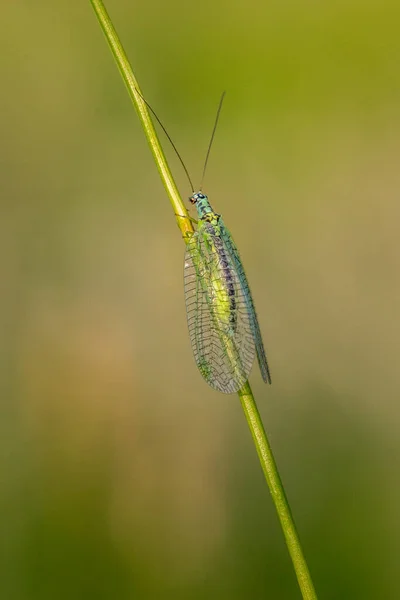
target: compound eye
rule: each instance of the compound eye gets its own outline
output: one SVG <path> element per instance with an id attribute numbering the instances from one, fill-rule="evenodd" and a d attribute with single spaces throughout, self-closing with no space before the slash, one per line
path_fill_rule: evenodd
<path id="1" fill-rule="evenodd" d="M 189 200 L 192 204 L 196 203 L 197 198 L 193 196 L 191 196 L 190 198 L 189 196 Z"/>

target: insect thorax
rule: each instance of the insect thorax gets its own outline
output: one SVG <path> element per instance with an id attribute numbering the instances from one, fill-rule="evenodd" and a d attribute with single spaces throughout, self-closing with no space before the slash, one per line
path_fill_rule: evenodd
<path id="1" fill-rule="evenodd" d="M 219 225 L 220 214 L 219 214 L 212 211 L 206 213 L 201 216 L 201 219 L 206 222 L 210 223 L 215 226 Z"/>

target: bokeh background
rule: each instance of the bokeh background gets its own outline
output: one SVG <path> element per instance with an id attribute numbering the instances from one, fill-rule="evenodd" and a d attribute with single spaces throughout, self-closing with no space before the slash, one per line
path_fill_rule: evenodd
<path id="1" fill-rule="evenodd" d="M 292 599 L 300 597 L 286 547 L 237 396 L 217 394 L 203 382 L 194 364 L 187 332 L 183 293 L 183 242 L 138 121 L 88 0 L 59 3 L 16 0 L 2 4 L 0 126 L 1 185 L 0 256 L 0 384 L 1 388 L 0 595 L 5 600 Z M 251 282 L 271 366 L 273 385 L 267 389 L 255 367 L 251 380 L 293 510 L 317 590 L 323 599 L 399 599 L 400 504 L 399 301 L 400 9 L 397 1 L 355 0 L 332 2 L 141 2 L 110 0 L 106 3 L 145 94 L 180 149 L 194 180 L 198 182 L 221 90 L 228 91 L 204 187 L 236 238 Z M 184 198 L 191 191 L 168 143 L 164 145 Z"/>

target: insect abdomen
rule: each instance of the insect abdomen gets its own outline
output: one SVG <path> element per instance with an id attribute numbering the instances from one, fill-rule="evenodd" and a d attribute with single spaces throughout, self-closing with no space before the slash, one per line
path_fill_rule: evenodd
<path id="1" fill-rule="evenodd" d="M 224 293 L 226 297 L 223 301 L 228 310 L 228 320 L 233 333 L 235 332 L 237 320 L 236 309 L 237 305 L 236 300 L 236 292 L 232 270 L 230 266 L 228 257 L 221 237 L 214 232 L 213 237 L 216 252 L 218 256 L 218 261 L 220 269 L 220 280 L 221 278 L 224 289 Z"/>

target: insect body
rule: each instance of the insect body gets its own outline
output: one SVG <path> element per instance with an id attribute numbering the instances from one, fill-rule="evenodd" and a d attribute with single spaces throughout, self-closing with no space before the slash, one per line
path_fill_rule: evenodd
<path id="1" fill-rule="evenodd" d="M 193 192 L 190 200 L 196 207 L 199 219 L 196 231 L 188 238 L 186 246 L 184 278 L 187 317 L 191 342 L 196 362 L 202 375 L 211 386 L 224 393 L 232 393 L 239 390 L 247 380 L 256 354 L 263 379 L 267 383 L 271 383 L 271 379 L 260 330 L 249 286 L 237 248 L 220 215 L 214 212 L 206 195 L 201 192 L 194 193 L 193 185 L 187 169 L 174 143 L 157 115 L 137 89 L 136 92 L 154 115 L 166 135 L 183 167 Z M 225 93 L 221 97 L 204 165 L 200 188 L 201 188 Z"/>
<path id="2" fill-rule="evenodd" d="M 240 389 L 247 380 L 256 354 L 264 382 L 272 383 L 263 345 L 261 334 L 249 286 L 238 251 L 230 233 L 219 214 L 214 212 L 205 194 L 198 192 L 191 195 L 190 200 L 196 207 L 199 219 L 196 232 L 192 235 L 187 245 L 184 274 L 187 317 L 191 342 L 196 362 L 202 375 L 211 386 L 224 393 L 232 393 Z"/>

